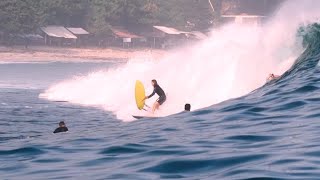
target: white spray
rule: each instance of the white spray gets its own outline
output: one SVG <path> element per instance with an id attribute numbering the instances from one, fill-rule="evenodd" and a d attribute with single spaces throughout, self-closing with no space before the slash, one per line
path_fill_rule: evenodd
<path id="1" fill-rule="evenodd" d="M 244 95 L 264 84 L 269 73 L 282 74 L 289 68 L 302 50 L 297 44 L 296 33 L 298 27 L 307 20 L 312 22 L 320 14 L 316 7 L 320 7 L 317 0 L 302 1 L 294 0 L 286 3 L 279 11 L 270 22 L 260 27 L 254 27 L 246 25 L 230 24 L 212 31 L 209 38 L 190 47 L 183 48 L 157 61 L 138 57 L 131 60 L 126 64 L 116 69 L 94 72 L 86 76 L 73 78 L 54 85 L 40 95 L 50 100 L 62 100 L 88 106 L 98 106 L 115 113 L 119 119 L 127 121 L 133 120 L 131 115 L 142 115 L 146 112 L 139 112 L 135 106 L 134 95 L 134 85 L 136 80 L 140 80 L 145 84 L 147 93 L 152 93 L 151 80 L 155 78 L 168 95 L 167 100 L 156 115 L 165 116 L 183 111 L 184 103 L 190 103 L 193 110 L 209 106 L 228 99 Z M 154 101 L 156 97 L 147 102 L 150 106 Z"/>

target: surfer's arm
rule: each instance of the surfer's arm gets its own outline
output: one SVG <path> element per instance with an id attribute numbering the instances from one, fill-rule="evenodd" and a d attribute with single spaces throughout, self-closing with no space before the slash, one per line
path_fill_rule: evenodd
<path id="1" fill-rule="evenodd" d="M 155 95 L 156 91 L 155 93 L 155 90 L 152 92 L 153 93 L 146 97 L 148 98 L 145 99 L 148 99 Z"/>

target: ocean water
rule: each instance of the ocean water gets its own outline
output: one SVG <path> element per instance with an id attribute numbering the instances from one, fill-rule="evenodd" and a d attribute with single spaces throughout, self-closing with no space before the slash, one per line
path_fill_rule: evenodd
<path id="1" fill-rule="evenodd" d="M 172 179 L 320 179 L 320 145 L 318 141 L 320 133 L 319 119 L 320 115 L 320 71 L 319 67 L 320 53 L 320 26 L 317 22 L 319 1 L 295 1 L 285 3 L 265 27 L 257 28 L 229 25 L 217 31 L 215 29 L 209 39 L 194 46 L 181 49 L 159 61 L 152 60 L 147 53 L 145 57 L 137 57 L 127 62 L 83 62 L 79 63 L 61 62 L 41 63 L 37 62 L 13 63 L 6 62 L 0 64 L 0 179 Z M 146 84 L 147 92 L 151 91 L 149 80 L 157 78 L 168 94 L 168 100 L 157 114 L 159 118 L 133 120 L 131 115 L 145 114 L 136 110 L 134 103 L 133 91 L 135 79 L 141 79 Z M 52 134 L 60 120 L 65 121 L 70 131 L 66 133 Z M 280 79 L 266 83 L 266 77 L 271 71 L 282 75 Z M 193 111 L 188 113 L 180 113 L 185 103 L 191 103 Z M 296 7 L 295 18 L 291 20 L 282 17 L 289 15 Z"/>

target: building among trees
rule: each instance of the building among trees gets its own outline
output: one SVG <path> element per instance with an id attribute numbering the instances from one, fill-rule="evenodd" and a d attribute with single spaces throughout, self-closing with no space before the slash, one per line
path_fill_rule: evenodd
<path id="1" fill-rule="evenodd" d="M 82 44 L 88 35 L 92 39 L 99 40 L 99 44 L 106 44 L 100 40 L 114 35 L 113 27 L 121 27 L 125 30 L 141 36 L 142 35 L 135 30 L 145 26 L 150 32 L 143 32 L 147 39 L 154 39 L 162 37 L 156 37 L 153 33 L 152 27 L 160 25 L 177 29 L 187 32 L 201 32 L 206 31 L 211 28 L 219 26 L 222 22 L 221 15 L 238 15 L 244 13 L 247 15 L 256 15 L 267 16 L 277 6 L 284 0 L 172 0 L 168 1 L 162 0 L 69 0 L 23 0 L 0 0 L 0 44 L 12 44 L 14 38 L 18 35 L 36 34 L 40 27 L 44 27 L 55 26 L 62 31 L 63 27 L 80 27 L 90 32 L 90 35 L 86 34 L 79 34 L 77 29 L 70 30 L 66 30 L 73 33 L 76 37 L 59 34 L 58 37 L 49 33 L 45 33 L 47 37 L 46 42 L 59 43 L 56 39 L 68 39 L 65 41 L 76 39 L 77 44 Z M 141 41 L 145 40 L 141 37 Z M 124 40 L 129 42 L 129 39 Z"/>

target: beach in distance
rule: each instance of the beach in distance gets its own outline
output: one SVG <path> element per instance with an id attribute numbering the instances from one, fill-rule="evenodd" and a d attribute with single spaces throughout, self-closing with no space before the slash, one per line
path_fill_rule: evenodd
<path id="1" fill-rule="evenodd" d="M 26 62 L 24 61 L 33 62 L 31 61 L 42 62 L 63 61 L 72 62 L 91 61 L 126 60 L 139 56 L 139 57 L 146 56 L 150 57 L 155 60 L 159 59 L 165 55 L 166 51 L 161 49 L 141 48 L 127 48 L 129 49 L 112 47 L 108 48 L 97 48 L 87 47 L 83 48 L 65 47 L 41 46 L 31 46 L 27 48 L 23 46 L 14 46 L 10 47 L 0 46 L 0 54 L 1 58 L 0 61 L 5 62 Z"/>

